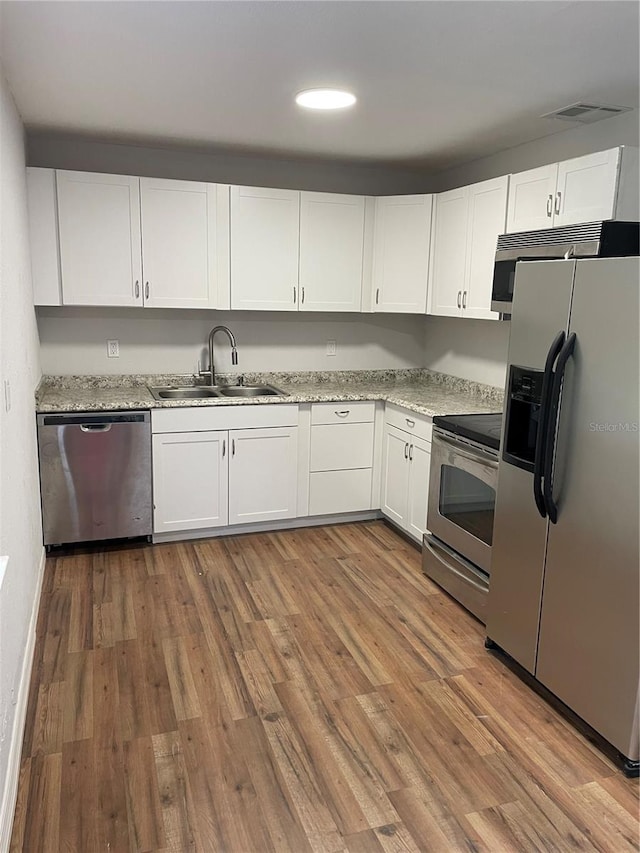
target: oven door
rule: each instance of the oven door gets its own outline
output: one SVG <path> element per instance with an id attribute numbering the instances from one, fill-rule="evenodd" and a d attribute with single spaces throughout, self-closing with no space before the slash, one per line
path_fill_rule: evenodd
<path id="1" fill-rule="evenodd" d="M 498 454 L 438 429 L 433 430 L 428 510 L 428 529 L 433 535 L 484 571 L 490 574 L 492 540 L 498 468 Z"/>

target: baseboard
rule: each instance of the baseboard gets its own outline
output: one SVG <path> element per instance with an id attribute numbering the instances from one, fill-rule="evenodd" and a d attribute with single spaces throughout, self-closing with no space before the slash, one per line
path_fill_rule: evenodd
<path id="1" fill-rule="evenodd" d="M 37 622 L 46 556 L 43 547 L 36 585 L 36 592 L 33 603 L 16 704 L 7 771 L 0 815 L 0 852 L 7 853 L 9 849 L 19 780 L 21 756 L 33 659 L 35 648 Z"/>
<path id="2" fill-rule="evenodd" d="M 301 517 L 254 524 L 237 525 L 215 528 L 154 534 L 152 538 L 154 543 L 162 543 L 205 538 L 210 538 L 260 532 L 271 532 L 306 527 L 374 520 L 382 517 L 380 510 L 367 510 L 356 512 L 321 516 Z"/>

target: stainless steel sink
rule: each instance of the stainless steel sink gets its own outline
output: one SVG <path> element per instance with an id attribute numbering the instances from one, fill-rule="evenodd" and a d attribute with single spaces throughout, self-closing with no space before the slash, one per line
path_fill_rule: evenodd
<path id="1" fill-rule="evenodd" d="M 217 398 L 221 396 L 220 389 L 216 387 L 205 386 L 171 387 L 156 387 L 148 386 L 150 392 L 156 400 L 167 400 L 174 399 L 181 400 L 194 399 Z"/>
<path id="2" fill-rule="evenodd" d="M 220 394 L 225 397 L 246 397 L 269 396 L 287 396 L 286 393 L 275 387 L 269 385 L 246 386 L 224 386 L 219 388 Z"/>

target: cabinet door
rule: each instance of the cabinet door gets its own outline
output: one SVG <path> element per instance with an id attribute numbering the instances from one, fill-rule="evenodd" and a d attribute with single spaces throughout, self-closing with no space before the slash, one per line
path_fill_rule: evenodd
<path id="1" fill-rule="evenodd" d="M 469 217 L 468 224 L 466 282 L 463 297 L 463 314 L 467 317 L 483 319 L 499 319 L 499 314 L 490 310 L 495 256 L 498 235 L 503 234 L 505 229 L 509 176 L 505 176 L 492 180 L 469 186 Z"/>
<path id="2" fill-rule="evenodd" d="M 218 241 L 216 209 L 217 185 L 195 182 L 140 178 L 143 268 L 144 278 L 144 305 L 150 307 L 217 308 L 218 268 L 218 253 L 229 251 L 225 241 Z"/>
<path id="3" fill-rule="evenodd" d="M 229 433 L 231 444 L 229 500 L 229 524 L 254 523 L 295 517 L 297 498 L 297 427 L 281 427 L 277 428 L 234 430 Z"/>
<path id="4" fill-rule="evenodd" d="M 409 462 L 408 455 L 411 438 L 408 434 L 391 426 L 386 425 L 384 434 L 383 457 L 382 492 L 381 511 L 399 526 L 405 528 L 407 523 L 409 472 Z"/>
<path id="5" fill-rule="evenodd" d="M 231 309 L 296 311 L 298 307 L 298 265 L 300 192 L 296 191 L 235 186 L 231 188 Z"/>
<path id="6" fill-rule="evenodd" d="M 458 317 L 462 312 L 462 296 L 465 289 L 466 253 L 469 199 L 468 188 L 464 187 L 436 195 L 435 205 L 434 244 L 430 279 L 431 285 L 430 314 Z"/>
<path id="7" fill-rule="evenodd" d="M 361 305 L 365 205 L 363 197 L 358 196 L 321 193 L 302 192 L 300 202 L 300 310 L 311 311 L 360 311 Z"/>
<path id="8" fill-rule="evenodd" d="M 610 219 L 614 217 L 617 190 L 620 149 L 615 148 L 610 150 L 581 157 L 559 163 L 556 195 L 554 201 L 554 226 L 559 226 Z"/>
<path id="9" fill-rule="evenodd" d="M 373 260 L 374 311 L 400 313 L 425 313 L 426 307 L 433 195 L 409 195 L 404 196 L 378 197 L 376 201 Z"/>
<path id="10" fill-rule="evenodd" d="M 142 286 L 139 179 L 135 177 L 64 171 L 57 171 L 57 188 L 63 305 L 142 306 Z"/>
<path id="11" fill-rule="evenodd" d="M 58 228 L 56 202 L 56 175 L 54 169 L 27 167 L 26 174 L 29 232 L 29 240 L 34 300 L 34 305 L 62 305 L 60 272 Z"/>
<path id="12" fill-rule="evenodd" d="M 427 528 L 428 492 L 431 455 L 431 447 L 430 443 L 412 437 L 409 452 L 409 476 L 407 522 L 406 527 L 408 532 L 421 543 L 423 535 Z"/>
<path id="13" fill-rule="evenodd" d="M 553 205 L 558 169 L 557 164 L 551 164 L 539 168 L 511 175 L 510 177 L 506 233 L 510 233 L 548 228 L 553 225 Z"/>
<path id="14" fill-rule="evenodd" d="M 228 435 L 227 431 L 153 434 L 153 467 L 154 533 L 191 530 L 224 526 L 228 524 L 228 466 L 227 455 Z"/>

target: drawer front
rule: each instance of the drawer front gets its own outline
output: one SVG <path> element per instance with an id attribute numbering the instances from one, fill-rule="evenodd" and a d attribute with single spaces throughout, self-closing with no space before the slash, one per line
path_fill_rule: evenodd
<path id="1" fill-rule="evenodd" d="M 298 406 L 289 404 L 261 404 L 226 406 L 218 404 L 210 406 L 163 409 L 152 409 L 151 420 L 153 433 L 186 432 L 274 427 L 283 426 L 296 426 L 298 422 Z"/>
<path id="2" fill-rule="evenodd" d="M 387 424 L 395 427 L 424 440 L 430 442 L 432 438 L 432 421 L 424 416 L 419 415 L 408 410 L 393 405 L 387 404 L 385 408 L 385 420 Z"/>
<path id="3" fill-rule="evenodd" d="M 318 403 L 312 405 L 311 418 L 311 424 L 366 423 L 373 422 L 375 413 L 375 402 L 360 401 L 359 402 L 337 403 Z"/>
<path id="4" fill-rule="evenodd" d="M 320 515 L 361 511 L 371 509 L 372 468 L 358 470 L 317 472 L 310 474 L 309 515 Z"/>
<path id="5" fill-rule="evenodd" d="M 373 463 L 374 423 L 348 423 L 346 424 L 314 425 L 311 429 L 311 443 L 310 468 L 311 472 L 344 470 L 362 468 L 370 468 Z"/>

